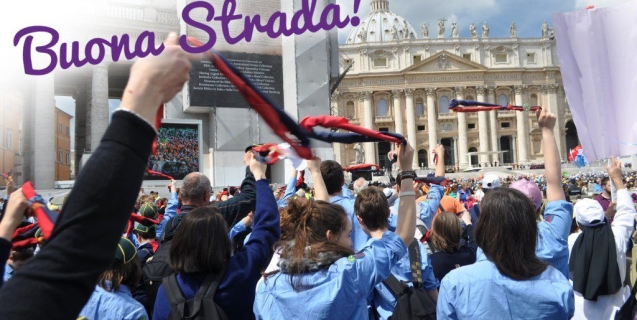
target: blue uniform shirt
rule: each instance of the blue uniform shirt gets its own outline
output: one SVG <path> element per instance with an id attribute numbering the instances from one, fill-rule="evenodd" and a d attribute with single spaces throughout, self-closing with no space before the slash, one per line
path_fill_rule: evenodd
<path id="1" fill-rule="evenodd" d="M 536 254 L 539 259 L 551 265 L 557 269 L 567 278 L 569 277 L 568 265 L 569 259 L 568 241 L 573 215 L 573 205 L 566 201 L 560 200 L 549 202 L 546 206 L 544 213 L 544 221 L 538 223 L 538 234 L 536 248 Z"/>
<path id="2" fill-rule="evenodd" d="M 179 204 L 178 196 L 176 191 L 171 193 L 171 197 L 169 201 L 165 210 L 163 219 L 157 227 L 156 234 L 156 239 L 162 239 L 163 230 L 167 224 L 177 213 L 177 209 Z"/>
<path id="3" fill-rule="evenodd" d="M 488 260 L 484 254 L 479 250 L 476 264 L 458 268 L 449 272 L 442 281 L 437 303 L 437 319 L 570 319 L 574 313 L 574 293 L 569 281 L 556 269 L 550 266 L 541 274 L 532 278 L 522 281 L 516 281 L 500 273 L 494 263 Z"/>
<path id="4" fill-rule="evenodd" d="M 444 195 L 444 187 L 432 184 L 429 192 L 427 195 L 427 200 L 417 203 L 416 211 L 417 217 L 426 225 L 428 229 L 431 229 L 433 219 L 438 209 L 440 201 Z M 394 206 L 390 208 L 390 215 L 388 221 L 390 231 L 395 231 L 398 219 L 398 212 L 400 203 L 400 199 L 396 199 Z"/>
<path id="5" fill-rule="evenodd" d="M 8 263 L 5 265 L 5 269 L 3 277 L 4 282 L 8 281 L 11 277 L 12 278 L 14 271 L 14 270 Z"/>
<path id="6" fill-rule="evenodd" d="M 337 260 L 327 270 L 303 274 L 301 279 L 304 289 L 298 292 L 293 289 L 288 274 L 279 273 L 270 277 L 258 284 L 254 306 L 254 313 L 257 319 L 301 319 L 305 320 L 363 319 L 368 319 L 368 298 L 376 286 L 389 276 L 391 268 L 407 253 L 407 248 L 399 236 L 391 232 L 386 232 L 381 239 L 374 240 L 361 252 L 355 255 Z"/>
<path id="7" fill-rule="evenodd" d="M 349 198 L 338 195 L 330 198 L 330 203 L 337 204 L 341 206 L 346 212 L 352 226 L 352 230 L 351 237 L 353 244 L 353 248 L 355 251 L 359 251 L 364 248 L 367 241 L 369 237 L 362 229 L 354 211 L 355 198 Z"/>
<path id="8" fill-rule="evenodd" d="M 143 305 L 135 300 L 132 296 L 130 289 L 124 285 L 120 285 L 118 291 L 114 292 L 109 292 L 97 285 L 89 300 L 80 313 L 79 317 L 85 316 L 88 319 L 110 319 L 133 320 L 146 320 L 148 317 Z"/>
<path id="9" fill-rule="evenodd" d="M 392 315 L 397 302 L 392 293 L 383 283 L 377 285 L 373 297 L 374 304 L 381 319 L 389 319 Z M 422 244 L 418 243 L 421 256 L 421 266 L 423 286 L 426 291 L 437 289 L 440 285 L 438 280 L 435 277 L 427 251 L 426 247 Z M 412 282 L 412 278 L 409 254 L 405 254 L 391 270 L 391 273 L 400 281 Z M 371 242 L 377 239 L 370 239 Z"/>

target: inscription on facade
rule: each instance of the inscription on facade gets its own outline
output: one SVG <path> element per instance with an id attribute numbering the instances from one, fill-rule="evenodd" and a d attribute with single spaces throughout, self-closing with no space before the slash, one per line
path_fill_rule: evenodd
<path id="1" fill-rule="evenodd" d="M 544 80 L 545 76 L 541 74 L 524 75 L 518 74 L 489 74 L 485 75 L 481 74 L 470 74 L 466 75 L 433 75 L 408 77 L 404 79 L 400 78 L 396 79 L 362 80 L 358 81 L 343 81 L 340 85 L 344 87 L 361 86 L 386 85 L 390 85 L 408 83 L 426 83 L 447 82 L 470 81 L 500 81 L 523 80 Z"/>

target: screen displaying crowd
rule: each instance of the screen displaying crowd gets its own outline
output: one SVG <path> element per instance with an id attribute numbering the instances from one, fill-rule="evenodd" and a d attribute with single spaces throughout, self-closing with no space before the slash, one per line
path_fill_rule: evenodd
<path id="1" fill-rule="evenodd" d="M 183 179 L 189 172 L 198 172 L 200 160 L 199 135 L 198 125 L 194 124 L 169 124 L 163 123 L 159 130 L 159 136 L 157 140 L 157 155 L 151 155 L 147 168 L 153 171 L 168 175 L 178 180 Z M 145 180 L 165 179 L 154 175 L 145 174 Z"/>

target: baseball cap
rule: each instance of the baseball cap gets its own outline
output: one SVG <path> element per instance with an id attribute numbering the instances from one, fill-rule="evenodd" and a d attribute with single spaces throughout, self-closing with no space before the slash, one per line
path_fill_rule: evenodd
<path id="1" fill-rule="evenodd" d="M 519 191 L 523 193 L 532 201 L 534 205 L 536 210 L 540 209 L 542 205 L 542 194 L 538 186 L 533 182 L 529 181 L 525 179 L 521 179 L 511 184 L 510 187 Z"/>
<path id="2" fill-rule="evenodd" d="M 574 211 L 576 214 L 576 220 L 579 224 L 584 226 L 591 227 L 597 226 L 605 223 L 605 214 L 603 209 L 601 205 L 598 201 L 591 199 L 581 199 L 576 203 L 574 207 Z"/>
<path id="3" fill-rule="evenodd" d="M 393 194 L 393 190 L 390 188 L 386 188 L 382 190 L 384 191 L 383 192 L 386 197 L 386 198 L 390 198 Z"/>
<path id="4" fill-rule="evenodd" d="M 496 175 L 492 174 L 486 174 L 483 179 L 482 181 L 482 185 L 483 189 L 490 189 L 502 187 L 501 186 L 500 178 Z"/>

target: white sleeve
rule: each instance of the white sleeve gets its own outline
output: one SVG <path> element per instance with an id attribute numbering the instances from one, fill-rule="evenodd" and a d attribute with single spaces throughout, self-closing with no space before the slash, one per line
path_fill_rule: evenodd
<path id="1" fill-rule="evenodd" d="M 613 232 L 618 252 L 626 252 L 628 242 L 631 236 L 634 226 L 635 216 L 637 213 L 631 197 L 627 189 L 621 189 L 617 191 L 617 212 L 611 225 Z"/>

